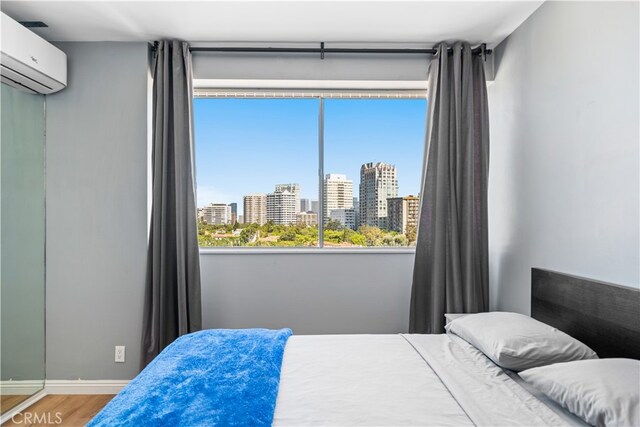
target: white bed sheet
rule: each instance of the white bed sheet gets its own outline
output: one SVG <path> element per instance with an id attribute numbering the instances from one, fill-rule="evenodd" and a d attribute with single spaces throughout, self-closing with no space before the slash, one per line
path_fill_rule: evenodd
<path id="1" fill-rule="evenodd" d="M 290 337 L 285 350 L 273 426 L 404 426 L 545 425 L 549 426 L 576 425 L 571 419 L 551 410 L 540 400 L 525 389 L 476 349 L 464 342 L 442 335 L 319 335 Z"/>
<path id="2" fill-rule="evenodd" d="M 551 408 L 535 394 L 514 380 L 508 373 L 493 362 L 475 347 L 453 334 L 445 335 L 419 335 L 404 335 L 438 376 L 475 425 L 484 426 L 582 426 L 585 424 L 575 417 L 569 416 L 567 411 L 558 411 Z"/>
<path id="3" fill-rule="evenodd" d="M 424 360 L 401 335 L 349 335 L 297 336 L 290 337 L 285 349 L 279 390 L 274 417 L 273 426 L 407 426 L 449 425 L 468 426 L 474 425 L 433 371 L 426 366 Z"/>

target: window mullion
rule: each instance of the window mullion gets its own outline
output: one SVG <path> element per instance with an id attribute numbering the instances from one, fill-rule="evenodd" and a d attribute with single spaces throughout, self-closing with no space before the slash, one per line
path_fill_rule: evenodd
<path id="1" fill-rule="evenodd" d="M 318 171 L 319 182 L 318 207 L 318 211 L 317 215 L 318 219 L 318 248 L 324 248 L 324 214 L 325 210 L 324 203 L 325 205 L 324 194 L 324 98 L 319 95 L 318 138 L 319 166 Z"/>

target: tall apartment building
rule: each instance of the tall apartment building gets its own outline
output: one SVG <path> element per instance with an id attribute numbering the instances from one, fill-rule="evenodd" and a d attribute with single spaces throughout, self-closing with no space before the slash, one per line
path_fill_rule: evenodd
<path id="1" fill-rule="evenodd" d="M 354 216 L 355 216 L 354 224 L 355 224 L 354 230 L 357 230 L 360 225 L 360 208 L 359 201 L 358 197 L 353 197 L 353 207 L 355 212 Z"/>
<path id="2" fill-rule="evenodd" d="M 311 204 L 311 200 L 307 198 L 303 198 L 301 199 L 300 200 L 300 211 L 298 212 L 302 212 L 304 213 L 308 212 L 312 210 Z"/>
<path id="3" fill-rule="evenodd" d="M 311 200 L 311 211 L 317 213 L 318 215 L 319 211 L 319 201 L 317 200 Z"/>
<path id="4" fill-rule="evenodd" d="M 224 204 L 212 203 L 202 208 L 202 219 L 205 223 L 218 225 L 227 224 L 231 224 L 231 206 Z"/>
<path id="5" fill-rule="evenodd" d="M 285 225 L 296 224 L 296 219 L 297 209 L 296 203 L 299 203 L 294 193 L 284 190 L 286 191 L 277 191 L 267 194 L 266 199 L 267 221 L 271 221 L 276 224 Z"/>
<path id="6" fill-rule="evenodd" d="M 387 199 L 397 197 L 398 193 L 398 184 L 395 165 L 378 162 L 379 163 L 366 163 L 361 166 L 359 196 L 360 194 L 360 225 L 366 225 L 375 226 L 381 228 L 386 228 L 387 210 Z"/>
<path id="7" fill-rule="evenodd" d="M 417 227 L 418 221 L 420 200 L 419 197 L 410 195 L 405 197 L 387 198 L 387 228 L 392 231 L 396 231 L 405 234 L 408 227 Z"/>
<path id="8" fill-rule="evenodd" d="M 238 222 L 237 203 L 230 203 L 229 205 L 231 209 L 231 224 L 235 224 Z"/>
<path id="9" fill-rule="evenodd" d="M 267 215 L 266 194 L 251 194 L 243 197 L 244 223 L 250 224 L 251 223 L 255 223 L 261 225 L 265 224 L 267 221 Z"/>
<path id="10" fill-rule="evenodd" d="M 324 203 L 324 208 L 323 219 L 332 218 L 331 212 L 338 209 L 342 210 L 351 209 L 353 208 L 353 185 L 352 181 L 347 179 L 346 175 L 342 174 L 326 174 L 323 187 Z M 343 225 L 347 226 L 348 225 L 343 222 Z M 353 223 L 351 229 L 355 226 Z"/>
<path id="11" fill-rule="evenodd" d="M 287 191 L 295 195 L 295 207 L 296 213 L 302 211 L 300 203 L 300 197 L 301 193 L 300 189 L 300 185 L 296 183 L 289 183 L 285 184 L 277 184 L 275 187 L 275 193 Z"/>

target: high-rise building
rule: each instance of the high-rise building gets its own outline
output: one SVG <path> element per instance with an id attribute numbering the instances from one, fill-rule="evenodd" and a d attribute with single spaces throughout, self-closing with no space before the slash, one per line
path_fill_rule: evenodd
<path id="1" fill-rule="evenodd" d="M 266 198 L 267 210 L 267 221 L 271 221 L 276 224 L 285 225 L 295 224 L 297 211 L 296 205 L 297 201 L 294 193 L 284 190 L 286 191 L 277 191 L 267 194 Z"/>
<path id="2" fill-rule="evenodd" d="M 337 209 L 342 210 L 353 208 L 353 185 L 352 181 L 347 179 L 346 175 L 342 174 L 327 174 L 325 177 L 323 189 L 324 201 L 324 219 L 332 218 L 331 213 L 332 211 Z M 354 223 L 350 228 L 355 227 Z M 343 222 L 343 225 L 347 226 L 348 225 Z"/>
<path id="3" fill-rule="evenodd" d="M 318 224 L 317 217 L 317 213 L 310 211 L 306 211 L 308 212 L 301 212 L 297 213 L 296 217 L 296 221 L 297 225 L 308 226 L 315 226 Z"/>
<path id="4" fill-rule="evenodd" d="M 295 195 L 295 207 L 296 213 L 302 211 L 300 204 L 300 197 L 301 193 L 300 189 L 300 185 L 296 183 L 289 183 L 285 184 L 277 184 L 275 187 L 275 193 L 287 191 Z"/>
<path id="5" fill-rule="evenodd" d="M 229 205 L 231 209 L 231 222 L 232 224 L 236 224 L 238 221 L 237 207 L 237 203 L 230 203 Z"/>
<path id="6" fill-rule="evenodd" d="M 355 229 L 357 230 L 360 225 L 360 210 L 359 201 L 358 197 L 353 197 L 353 206 L 355 213 Z"/>
<path id="7" fill-rule="evenodd" d="M 410 195 L 405 197 L 387 198 L 387 228 L 392 231 L 396 231 L 405 234 L 409 227 L 417 227 L 420 201 L 419 197 Z"/>
<path id="8" fill-rule="evenodd" d="M 312 212 L 319 213 L 319 201 L 317 200 L 311 200 L 311 209 L 310 209 Z"/>
<path id="9" fill-rule="evenodd" d="M 334 209 L 330 210 L 329 218 L 334 221 L 337 221 L 347 228 L 354 230 L 356 229 L 356 220 L 355 209 L 350 208 L 348 209 Z"/>
<path id="10" fill-rule="evenodd" d="M 304 198 L 300 199 L 300 212 L 308 212 L 312 210 L 311 204 L 311 200 L 307 198 Z"/>
<path id="11" fill-rule="evenodd" d="M 361 166 L 360 177 L 360 187 L 359 191 L 360 199 L 360 225 L 366 225 L 375 226 L 381 228 L 386 228 L 387 210 L 387 199 L 397 197 L 398 191 L 398 183 L 396 173 L 396 169 L 394 165 L 379 162 L 377 163 L 366 163 Z"/>
<path id="12" fill-rule="evenodd" d="M 229 205 L 217 203 L 212 203 L 202 208 L 202 220 L 208 224 L 222 225 L 223 224 L 231 224 L 231 208 Z"/>
<path id="13" fill-rule="evenodd" d="M 243 197 L 244 223 L 250 224 L 251 223 L 255 223 L 261 225 L 265 224 L 267 221 L 267 215 L 266 194 L 251 194 Z"/>

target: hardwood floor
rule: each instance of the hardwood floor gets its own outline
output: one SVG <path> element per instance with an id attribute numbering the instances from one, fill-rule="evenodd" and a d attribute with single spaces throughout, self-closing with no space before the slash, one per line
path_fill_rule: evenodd
<path id="1" fill-rule="evenodd" d="M 32 395 L 0 395 L 0 411 L 5 412 L 14 407 L 23 401 L 29 398 Z"/>
<path id="2" fill-rule="evenodd" d="M 48 395 L 43 398 L 2 425 L 2 427 L 9 426 L 61 426 L 78 427 L 83 426 L 109 402 L 115 395 Z"/>

